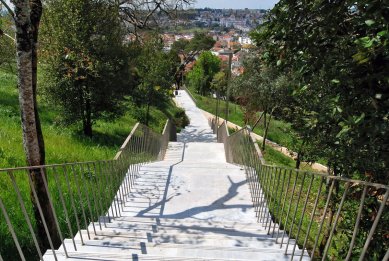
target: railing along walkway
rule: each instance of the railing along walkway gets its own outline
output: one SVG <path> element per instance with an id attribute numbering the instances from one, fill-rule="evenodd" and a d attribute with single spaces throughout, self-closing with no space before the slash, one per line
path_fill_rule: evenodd
<path id="1" fill-rule="evenodd" d="M 389 215 L 389 185 L 379 184 L 320 173 L 269 165 L 265 163 L 258 145 L 252 135 L 250 128 L 246 127 L 230 135 L 225 121 L 221 126 L 217 127 L 215 118 L 209 122 L 218 137 L 218 141 L 225 144 L 227 161 L 244 167 L 246 172 L 256 213 L 259 221 L 264 223 L 269 233 L 281 247 L 286 244 L 285 254 L 291 253 L 291 261 L 294 257 L 299 245 L 302 250 L 300 261 L 306 250 L 312 260 L 382 260 L 387 261 L 389 257 L 389 241 L 388 237 Z M 296 241 L 289 249 L 291 237 Z M 289 234 L 290 238 L 285 240 L 285 233 Z M 284 231 L 280 233 L 279 229 L 283 227 Z"/>
<path id="2" fill-rule="evenodd" d="M 174 135 L 173 127 L 168 123 L 163 134 L 157 134 L 141 124 L 136 126 L 114 159 L 109 161 L 64 164 L 38 167 L 0 170 L 5 180 L 4 189 L 0 195 L 0 230 L 9 240 L 0 245 L 1 260 L 215 260 L 389 260 L 387 232 L 389 186 L 269 165 L 264 162 L 258 146 L 251 136 L 250 129 L 246 127 L 230 136 L 225 124 L 218 128 L 210 121 L 217 135 L 213 134 L 204 117 L 185 91 L 180 91 L 175 100 L 187 111 L 191 123 L 178 137 L 178 142 L 169 142 Z M 48 200 L 44 206 L 34 183 L 34 175 L 42 175 L 44 192 Z M 52 209 L 53 221 L 48 219 L 46 208 Z M 32 199 L 36 201 L 35 209 L 28 202 Z"/>
<path id="3" fill-rule="evenodd" d="M 57 259 L 55 249 L 62 245 L 66 257 L 68 250 L 64 242 L 66 237 L 72 238 L 74 249 L 78 250 L 74 240 L 75 234 L 79 235 L 81 242 L 89 238 L 113 219 L 122 216 L 126 196 L 130 193 L 130 189 L 139 173 L 140 167 L 147 163 L 164 159 L 169 141 L 176 138 L 175 128 L 170 120 L 166 123 L 163 133 L 159 134 L 141 124 L 136 125 L 113 160 L 70 163 L 18 168 L 0 169 L 0 234 L 1 238 L 0 249 L 0 260 L 44 260 L 44 252 L 50 248 L 56 261 Z M 86 229 L 86 236 L 81 233 L 82 229 Z M 41 176 L 42 184 L 36 184 Z"/>
<path id="4" fill-rule="evenodd" d="M 244 170 L 239 166 L 230 164 L 226 161 L 224 145 L 216 142 L 216 138 L 206 120 L 185 92 L 180 92 L 176 100 L 186 111 L 190 119 L 190 125 L 178 135 L 178 142 L 171 142 L 163 161 L 153 162 L 140 166 L 137 177 L 131 185 L 122 184 L 124 197 L 118 192 L 120 215 L 102 224 L 102 230 L 97 222 L 95 232 L 92 224 L 88 227 L 91 240 L 87 237 L 88 232 L 85 228 L 72 239 L 65 240 L 63 246 L 55 252 L 60 260 L 66 258 L 65 246 L 68 250 L 68 256 L 73 260 L 81 259 L 86 260 L 289 260 L 289 255 L 284 255 L 285 245 L 280 249 L 267 233 L 263 222 L 258 224 Z M 111 206 L 110 211 L 115 213 L 115 207 Z M 44 258 L 51 257 L 49 252 Z M 290 240 L 286 234 L 284 240 Z M 304 261 L 308 255 L 304 255 Z M 295 252 L 300 254 L 301 250 Z"/>

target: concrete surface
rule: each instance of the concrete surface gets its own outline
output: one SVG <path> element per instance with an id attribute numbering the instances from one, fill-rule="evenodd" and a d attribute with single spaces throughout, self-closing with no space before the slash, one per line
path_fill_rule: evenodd
<path id="1" fill-rule="evenodd" d="M 291 260 L 290 255 L 284 255 L 286 244 L 281 247 L 267 232 L 263 222 L 258 224 L 244 170 L 239 167 L 226 162 L 223 144 L 216 143 L 216 138 L 209 126 L 207 120 L 185 93 L 181 92 L 176 99 L 188 113 L 191 123 L 178 137 L 178 142 L 170 142 L 164 161 L 147 164 L 140 168 L 140 172 L 130 193 L 126 195 L 121 215 L 104 224 L 105 218 L 101 218 L 102 230 L 97 227 L 95 234 L 92 224 L 85 230 L 78 232 L 74 239 L 66 239 L 63 245 L 55 252 L 58 260 L 184 260 Z M 49 250 L 45 255 L 45 260 L 55 260 L 53 252 Z M 303 253 L 297 246 L 296 255 Z M 65 247 L 70 258 L 66 259 Z M 302 260 L 308 260 L 306 252 Z M 292 260 L 299 260 L 298 256 Z M 289 245 L 290 251 L 293 245 Z M 288 239 L 286 235 L 284 242 Z M 83 245 L 81 239 L 85 240 Z M 289 243 L 294 244 L 293 240 Z"/>

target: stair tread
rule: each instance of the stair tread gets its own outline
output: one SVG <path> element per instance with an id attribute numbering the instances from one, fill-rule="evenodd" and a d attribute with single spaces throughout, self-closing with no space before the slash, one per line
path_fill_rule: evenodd
<path id="1" fill-rule="evenodd" d="M 277 254 L 285 252 L 285 246 L 282 248 L 269 241 L 271 245 L 258 248 L 237 246 L 233 247 L 229 246 L 216 246 L 210 245 L 210 246 L 186 244 L 159 244 L 143 242 L 139 242 L 139 244 L 129 244 L 126 242 L 112 242 L 101 240 L 84 240 L 85 245 L 82 245 L 80 240 L 75 240 L 78 252 L 91 253 L 99 253 L 97 252 L 108 253 L 147 254 L 156 255 L 167 254 L 165 255 L 195 256 L 209 258 L 217 258 L 226 254 L 233 255 L 240 255 L 241 259 L 246 259 L 254 254 Z M 69 239 L 64 242 L 65 246 L 68 251 L 74 251 L 73 241 Z M 302 251 L 296 248 L 295 255 L 301 255 Z M 289 246 L 289 252 L 291 252 L 293 246 Z M 58 250 L 63 251 L 63 246 Z M 304 255 L 307 255 L 306 250 Z"/>

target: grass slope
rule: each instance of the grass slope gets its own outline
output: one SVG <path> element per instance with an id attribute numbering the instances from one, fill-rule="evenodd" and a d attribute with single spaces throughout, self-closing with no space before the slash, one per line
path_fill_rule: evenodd
<path id="1" fill-rule="evenodd" d="M 47 164 L 106 160 L 113 159 L 116 153 L 135 124 L 141 110 L 128 103 L 128 112 L 121 117 L 111 120 L 98 120 L 93 127 L 94 134 L 92 139 L 81 135 L 76 125 L 68 127 L 59 124 L 60 120 L 58 110 L 40 101 L 39 110 L 45 142 Z M 18 92 L 16 86 L 16 76 L 0 70 L 0 168 L 8 168 L 26 165 L 22 142 L 22 136 L 18 98 Z M 67 225 L 63 208 L 60 202 L 58 186 L 62 187 L 62 191 L 65 192 L 65 203 L 72 219 L 76 216 L 81 217 L 81 207 L 86 205 L 85 198 L 76 201 L 77 211 L 71 214 L 70 194 L 77 195 L 76 191 L 77 185 L 81 184 L 82 189 L 93 191 L 97 190 L 106 191 L 101 193 L 107 196 L 107 202 L 103 202 L 107 209 L 110 204 L 110 200 L 114 196 L 107 193 L 117 190 L 107 188 L 114 186 L 118 187 L 121 182 L 120 177 L 113 184 L 102 184 L 100 179 L 95 179 L 97 172 L 94 165 L 86 164 L 84 169 L 80 168 L 73 170 L 69 167 L 65 173 L 62 167 L 58 169 L 59 186 L 52 169 L 46 171 L 49 187 L 59 219 L 60 226 L 66 237 L 70 236 L 67 230 Z M 0 172 L 0 198 L 6 207 L 9 216 L 18 236 L 19 241 L 28 260 L 38 260 L 36 251 L 29 231 L 10 177 L 6 172 Z M 188 122 L 183 110 L 176 107 L 173 102 L 168 102 L 163 109 L 151 108 L 150 114 L 150 127 L 161 134 L 167 118 L 172 118 L 179 127 L 183 127 Z M 4 260 L 19 260 L 18 254 L 1 211 L 0 212 L 0 253 Z M 18 186 L 33 228 L 36 229 L 30 196 L 28 177 L 24 171 L 14 171 L 15 181 Z M 63 177 L 69 174 L 71 194 Z M 112 168 L 103 172 L 114 176 Z M 98 163 L 97 168 L 105 166 Z M 101 202 L 93 202 L 97 205 Z M 73 226 L 76 221 L 72 220 Z M 81 182 L 77 183 L 78 178 Z"/>
<path id="2" fill-rule="evenodd" d="M 58 111 L 42 102 L 39 102 L 39 110 L 44 137 L 46 150 L 46 160 L 47 164 L 70 162 L 76 162 L 94 160 L 112 159 L 123 142 L 137 121 L 132 113 L 133 109 L 129 104 L 128 112 L 124 115 L 111 121 L 105 120 L 98 120 L 93 127 L 94 134 L 92 138 L 86 137 L 79 133 L 76 127 L 65 127 L 58 123 L 59 121 Z M 0 71 L 0 168 L 23 166 L 25 165 L 25 158 L 22 143 L 22 137 L 18 99 L 18 92 L 16 86 L 16 76 L 11 74 Z M 150 126 L 156 131 L 161 132 L 168 116 L 173 118 L 177 116 L 183 116 L 181 111 L 170 102 L 164 112 L 154 108 L 151 109 L 151 121 Z"/>

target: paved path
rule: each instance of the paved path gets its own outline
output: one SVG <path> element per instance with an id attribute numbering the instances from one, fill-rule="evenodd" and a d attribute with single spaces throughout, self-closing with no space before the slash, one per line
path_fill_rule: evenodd
<path id="1" fill-rule="evenodd" d="M 208 124 L 207 120 L 189 97 L 185 91 L 180 91 L 176 98 L 179 105 L 184 108 L 190 120 L 190 124 L 178 135 L 178 142 L 171 142 L 165 160 L 161 162 L 157 162 L 144 167 L 144 175 L 150 175 L 166 180 L 166 186 L 161 188 L 158 196 L 154 192 L 150 195 L 141 191 L 141 195 L 135 192 L 134 196 L 147 196 L 150 200 L 143 209 L 138 210 L 130 208 L 129 212 L 138 217 L 154 217 L 179 219 L 188 218 L 211 221 L 228 221 L 255 222 L 255 215 L 252 205 L 251 198 L 244 171 L 240 167 L 226 163 L 224 145 L 216 142 L 216 138 Z"/>
<path id="2" fill-rule="evenodd" d="M 180 107 L 184 108 L 187 115 L 189 117 L 190 123 L 177 137 L 178 142 L 216 142 L 216 137 L 210 127 L 209 128 L 208 120 L 203 114 L 200 109 L 196 107 L 195 103 L 194 103 L 186 92 L 181 90 L 182 91 L 178 91 L 178 95 L 176 97 L 176 102 Z"/>
<path id="3" fill-rule="evenodd" d="M 178 135 L 178 142 L 171 142 L 164 161 L 151 163 L 143 166 L 131 192 L 127 197 L 122 216 L 113 220 L 107 227 L 93 235 L 92 240 L 86 241 L 85 245 L 80 245 L 80 233 L 75 237 L 79 251 L 70 253 L 71 260 L 186 260 L 290 260 L 290 256 L 284 255 L 285 245 L 281 248 L 268 234 L 262 223 L 257 222 L 251 199 L 249 187 L 246 181 L 245 172 L 239 167 L 226 162 L 223 144 L 216 143 L 216 138 L 203 115 L 196 107 L 185 92 L 180 90 L 177 101 L 186 111 L 190 119 L 190 125 Z M 65 245 L 71 250 L 73 246 L 72 240 L 66 240 Z M 59 260 L 65 260 L 61 247 L 58 252 Z M 49 251 L 45 256 L 50 257 Z M 301 253 L 298 249 L 295 254 Z"/>

